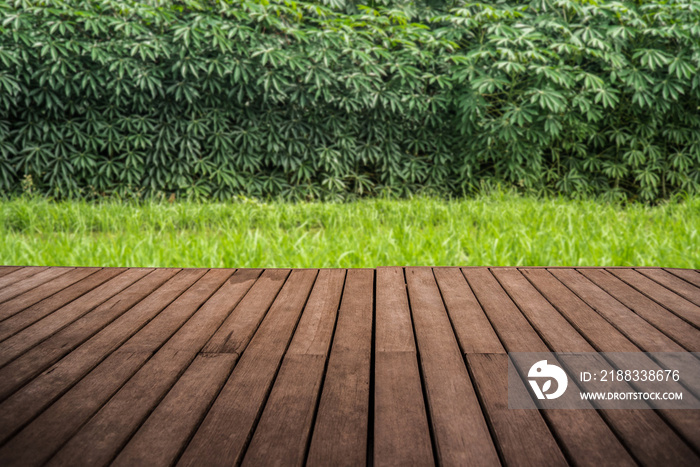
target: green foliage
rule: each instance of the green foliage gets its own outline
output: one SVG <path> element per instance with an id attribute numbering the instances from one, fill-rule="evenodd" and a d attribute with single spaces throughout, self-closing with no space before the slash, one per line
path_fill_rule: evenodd
<path id="1" fill-rule="evenodd" d="M 496 1 L 492 3 L 375 1 L 366 6 L 347 0 L 324 0 L 316 3 L 275 0 L 69 0 L 0 0 L 0 189 L 8 193 L 28 189 L 57 197 L 150 196 L 159 194 L 218 199 L 279 196 L 289 199 L 343 199 L 387 193 L 403 197 L 416 191 L 460 196 L 500 182 L 532 193 L 560 193 L 573 197 L 601 194 L 610 199 L 630 198 L 653 201 L 700 189 L 700 0 L 640 2 L 573 0 Z"/>
<path id="2" fill-rule="evenodd" d="M 195 202 L 136 203 L 73 201 L 49 202 L 41 198 L 17 198 L 0 204 L 0 264 L 13 265 L 209 267 L 368 267 L 400 265 L 466 266 L 470 265 L 653 266 L 700 268 L 700 198 L 658 205 L 603 203 L 587 200 L 543 199 L 499 193 L 452 201 L 422 197 L 405 200 L 368 199 L 350 203 L 265 203 L 249 200 L 235 203 Z"/>

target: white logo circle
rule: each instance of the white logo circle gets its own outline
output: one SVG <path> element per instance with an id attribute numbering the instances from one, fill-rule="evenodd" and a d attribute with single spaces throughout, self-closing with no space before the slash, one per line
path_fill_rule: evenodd
<path id="1" fill-rule="evenodd" d="M 548 378 L 541 388 L 536 380 L 528 379 L 529 382 L 538 399 L 555 399 L 561 396 L 566 390 L 568 383 L 568 379 L 565 372 L 559 366 L 547 363 L 547 360 L 542 360 L 535 363 L 530 369 L 528 373 L 528 378 Z M 551 388 L 552 378 L 557 382 L 556 392 L 548 393 Z"/>

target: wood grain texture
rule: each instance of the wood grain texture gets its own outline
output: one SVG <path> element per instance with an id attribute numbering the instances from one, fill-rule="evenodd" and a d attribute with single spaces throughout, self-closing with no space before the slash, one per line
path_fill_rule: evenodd
<path id="1" fill-rule="evenodd" d="M 58 292 L 88 276 L 100 270 L 100 268 L 77 268 L 71 270 L 55 279 L 42 284 L 28 291 L 23 293 L 4 303 L 0 309 L 0 320 L 4 320 Z M 5 338 L 0 334 L 0 340 Z"/>
<path id="2" fill-rule="evenodd" d="M 0 366 L 7 363 L 50 336 L 105 302 L 124 289 L 152 271 L 145 269 L 130 269 L 118 275 L 106 283 L 72 303 L 56 311 L 0 343 Z"/>
<path id="3" fill-rule="evenodd" d="M 67 304 L 73 301 L 112 278 L 122 273 L 126 269 L 116 268 L 105 268 L 54 294 L 27 308 L 0 322 L 0 341 L 4 340 L 43 318 Z M 10 304 L 8 301 L 3 307 Z"/>
<path id="4" fill-rule="evenodd" d="M 406 277 L 409 297 L 419 352 L 438 462 L 444 465 L 462 465 L 476 463 L 487 465 L 498 465 L 500 461 L 458 345 L 432 271 L 428 268 L 406 268 Z"/>
<path id="5" fill-rule="evenodd" d="M 179 270 L 171 269 L 161 269 L 148 274 L 103 304 L 55 334 L 26 352 L 0 370 L 0 400 L 6 397 L 21 386 L 77 347 L 93 335 L 133 307 L 149 294 L 159 287 Z"/>
<path id="6" fill-rule="evenodd" d="M 700 272 L 696 270 L 670 268 L 666 268 L 665 270 L 686 281 L 691 284 L 695 285 L 696 287 L 700 287 Z"/>
<path id="7" fill-rule="evenodd" d="M 320 390 L 323 380 L 326 362 L 334 329 L 345 278 L 345 270 L 321 270 L 319 274 L 283 362 L 243 461 L 243 465 L 255 466 L 260 465 L 272 466 L 295 465 L 304 465 L 307 446 L 313 424 Z"/>
<path id="8" fill-rule="evenodd" d="M 207 341 L 253 284 L 261 271 L 251 270 L 236 271 L 233 275 L 228 270 L 212 270 L 217 280 L 216 290 L 183 325 L 120 389 L 70 440 L 51 460 L 51 465 L 104 465 L 110 462 L 178 379 Z"/>
<path id="9" fill-rule="evenodd" d="M 378 268 L 376 275 L 376 309 L 374 411 L 373 463 L 378 466 L 429 465 L 434 463 L 432 444 L 422 388 L 422 384 L 410 310 L 402 268 Z"/>
<path id="10" fill-rule="evenodd" d="M 676 293 L 696 305 L 700 305 L 700 286 L 694 285 L 668 272 L 661 269 L 639 269 L 636 271 L 653 280 Z"/>
<path id="11" fill-rule="evenodd" d="M 697 328 L 700 328 L 700 307 L 682 297 L 673 291 L 668 289 L 637 271 L 630 269 L 608 269 L 609 272 L 685 320 Z"/>
<path id="12" fill-rule="evenodd" d="M 226 383 L 178 462 L 179 465 L 230 465 L 241 461 L 250 436 L 278 370 L 280 363 L 310 292 L 317 274 L 316 270 L 295 270 L 290 275 Z"/>
<path id="13" fill-rule="evenodd" d="M 633 312 L 623 304 L 608 294 L 575 270 L 567 269 L 551 270 L 552 275 L 556 278 L 607 321 L 633 343 L 646 352 L 682 352 L 683 348 L 642 318 Z"/>
<path id="14" fill-rule="evenodd" d="M 545 269 L 523 269 L 522 272 L 537 289 L 556 309 L 560 314 L 566 317 L 578 332 L 582 333 L 591 344 L 594 350 L 601 352 L 637 352 L 641 350 L 627 339 L 608 322 L 593 310 Z M 668 461 L 669 455 L 664 453 L 660 446 L 672 446 L 683 463 L 693 464 L 698 458 L 687 445 L 656 413 L 649 410 L 628 411 L 618 410 L 608 410 L 604 416 L 609 420 L 614 418 L 617 428 L 632 428 L 631 432 L 623 434 L 628 445 L 635 443 L 635 454 L 645 461 L 655 463 Z M 681 432 L 685 440 L 697 445 L 700 434 L 697 429 L 698 416 L 690 411 L 682 411 L 664 410 L 664 416 L 673 426 L 677 430 Z M 639 430 L 652 427 L 656 437 L 652 443 L 649 439 L 644 440 Z M 619 419 L 626 416 L 637 420 L 633 423 L 629 422 L 624 423 Z M 555 351 L 562 352 L 563 350 L 554 348 Z"/>
<path id="15" fill-rule="evenodd" d="M 369 411 L 373 316 L 373 298 L 374 270 L 354 269 L 348 271 L 328 365 L 307 460 L 308 465 L 326 465 L 351 466 L 364 465 L 367 460 L 368 427 L 370 422 Z"/>
<path id="16" fill-rule="evenodd" d="M 117 456 L 112 465 L 129 467 L 136 465 L 158 465 L 167 466 L 172 465 L 181 453 L 189 438 L 206 413 L 212 401 L 216 396 L 230 374 L 238 358 L 234 353 L 209 353 L 198 355 L 157 407 Z"/>
<path id="17" fill-rule="evenodd" d="M 479 269 L 463 271 L 498 334 L 509 352 L 545 352 L 557 349 L 552 345 L 560 343 L 573 352 L 590 351 L 590 347 L 584 338 L 574 332 L 569 324 L 536 290 L 516 268 L 494 268 L 491 272 Z M 544 410 L 543 415 L 560 441 L 563 452 L 568 453 L 568 458 L 582 465 L 634 465 L 634 461 L 601 416 L 593 410 Z M 516 323 L 527 338 L 521 341 L 513 330 L 512 321 Z"/>
<path id="18" fill-rule="evenodd" d="M 234 351 L 215 353 L 200 352 L 175 385 L 117 457 L 115 463 L 121 465 L 145 464 L 154 465 L 170 465 L 175 462 L 198 426 L 239 359 L 239 354 Z M 251 320 L 251 315 L 257 316 L 261 320 L 281 288 L 288 273 L 286 270 L 279 281 L 271 282 L 266 278 L 275 277 L 277 273 L 267 270 L 260 276 L 214 335 L 224 334 L 228 336 L 236 336 L 235 348 L 242 352 L 248 344 L 257 326 L 256 319 Z M 209 344 L 220 339 L 211 338 Z"/>
<path id="19" fill-rule="evenodd" d="M 0 291 L 15 283 L 28 279 L 30 277 L 48 269 L 48 267 L 22 267 L 4 276 L 0 277 Z"/>
<path id="20" fill-rule="evenodd" d="M 497 444 L 507 465 L 533 465 L 566 466 L 567 462 L 552 434 L 538 411 L 526 409 L 516 410 L 508 408 L 508 380 L 507 376 L 508 356 L 502 353 L 492 354 L 472 354 L 467 355 L 468 364 L 485 409 L 486 414 L 494 433 Z"/>
<path id="21" fill-rule="evenodd" d="M 73 268 L 64 268 L 48 268 L 35 274 L 28 278 L 20 281 L 0 289 L 0 304 L 20 295 L 26 292 L 30 291 L 47 282 L 56 279 L 65 274 L 75 269 Z M 0 318 L 8 317 L 2 312 L 0 312 Z M 4 278 L 0 278 L 1 282 Z"/>
<path id="22" fill-rule="evenodd" d="M 0 266 L 0 278 L 22 268 L 21 266 Z"/>
<path id="23" fill-rule="evenodd" d="M 384 267 L 376 269 L 173 269 L 0 267 L 0 465 L 156 465 L 472 465 L 700 465 L 700 410 L 510 410 L 507 401 L 508 353 L 517 352 L 623 352 L 649 369 L 677 366 L 676 354 L 700 350 L 700 271 L 668 268 L 524 268 Z M 569 372 L 580 371 L 581 362 L 563 355 L 558 362 Z M 686 372 L 694 384 L 700 385 L 700 363 Z M 629 382 L 629 390 L 650 390 L 649 383 Z M 605 369 L 618 365 L 612 355 Z M 657 352 L 653 361 L 642 351 Z"/>
<path id="24" fill-rule="evenodd" d="M 75 359 L 62 360 L 5 401 L 0 412 L 0 436 L 27 423 L 48 404 L 55 400 L 52 404 L 0 450 L 0 460 L 5 453 L 20 456 L 22 463 L 42 463 L 48 460 L 152 355 L 163 344 L 186 322 L 232 271 L 217 272 L 209 271 L 122 345 L 100 361 L 89 351 L 77 353 Z M 32 450 L 15 447 L 33 445 Z M 93 367 L 89 374 L 85 374 L 86 367 Z M 105 341 L 99 341 L 97 345 L 104 345 Z M 95 359 L 100 363 L 95 366 Z M 36 385 L 32 384 L 41 379 Z"/>
<path id="25" fill-rule="evenodd" d="M 484 353 L 490 354 L 505 353 L 504 349 L 482 308 L 466 281 L 464 276 L 458 268 L 451 268 L 447 269 L 436 269 L 434 273 L 463 354 Z"/>
<path id="26" fill-rule="evenodd" d="M 662 306 L 608 272 L 601 269 L 581 269 L 579 272 L 644 319 L 678 343 L 687 350 L 694 352 L 700 352 L 700 330 Z"/>

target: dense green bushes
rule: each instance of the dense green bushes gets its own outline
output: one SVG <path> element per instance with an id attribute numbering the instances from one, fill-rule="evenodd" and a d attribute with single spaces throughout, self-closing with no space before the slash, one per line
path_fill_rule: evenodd
<path id="1" fill-rule="evenodd" d="M 270 1 L 95 1 L 0 1 L 0 186 L 5 193 L 31 189 L 56 196 L 139 195 L 170 194 L 219 198 L 280 195 L 293 199 L 334 198 L 390 192 L 399 195 L 420 191 L 459 194 L 473 192 L 485 184 L 504 183 L 529 191 L 657 200 L 679 192 L 700 193 L 700 1 L 622 2 L 567 0 L 522 2 L 402 4 L 399 0 L 370 8 L 339 0 L 317 3 Z"/>

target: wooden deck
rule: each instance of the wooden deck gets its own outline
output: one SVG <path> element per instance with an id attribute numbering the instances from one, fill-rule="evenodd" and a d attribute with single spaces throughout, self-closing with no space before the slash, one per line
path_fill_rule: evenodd
<path id="1" fill-rule="evenodd" d="M 0 267 L 0 465 L 302 465 L 521 465 L 700 465 L 700 410 L 509 410 L 506 397 L 507 352 L 578 352 L 595 351 L 700 352 L 700 271 L 652 268 L 501 268 L 255 269 L 184 269 Z"/>

